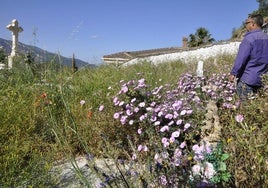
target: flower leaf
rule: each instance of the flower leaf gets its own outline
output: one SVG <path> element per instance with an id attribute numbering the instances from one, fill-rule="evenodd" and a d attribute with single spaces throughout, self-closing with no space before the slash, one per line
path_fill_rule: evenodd
<path id="1" fill-rule="evenodd" d="M 226 171 L 227 169 L 226 164 L 224 162 L 220 162 L 219 167 L 219 171 Z"/>
<path id="2" fill-rule="evenodd" d="M 229 154 L 223 154 L 221 157 L 221 161 L 224 161 L 229 158 Z"/>

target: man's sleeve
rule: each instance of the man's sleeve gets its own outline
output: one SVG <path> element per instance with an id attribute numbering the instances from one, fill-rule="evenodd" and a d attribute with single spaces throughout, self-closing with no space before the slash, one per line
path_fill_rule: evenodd
<path id="1" fill-rule="evenodd" d="M 239 50 L 233 67 L 231 71 L 231 75 L 236 75 L 234 76 L 239 77 L 241 76 L 246 65 L 249 59 L 250 55 L 250 49 L 251 51 L 250 43 L 245 40 L 243 40 L 240 45 L 239 48 Z"/>

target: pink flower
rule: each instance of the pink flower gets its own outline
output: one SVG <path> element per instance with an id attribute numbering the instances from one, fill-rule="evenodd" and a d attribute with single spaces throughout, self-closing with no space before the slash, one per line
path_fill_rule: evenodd
<path id="1" fill-rule="evenodd" d="M 137 133 L 138 131 L 138 134 L 140 134 L 142 133 L 142 129 L 140 129 L 142 128 L 138 129 Z"/>
<path id="2" fill-rule="evenodd" d="M 104 107 L 104 105 L 102 105 L 99 107 L 99 111 L 103 111 Z"/>
<path id="3" fill-rule="evenodd" d="M 182 148 L 182 149 L 186 146 L 186 142 L 185 141 L 180 144 L 180 148 Z"/>
<path id="4" fill-rule="evenodd" d="M 169 141 L 171 142 L 169 143 L 174 143 L 175 142 L 175 138 L 171 136 Z"/>
<path id="5" fill-rule="evenodd" d="M 80 103 L 82 107 L 85 103 L 85 100 L 81 100 Z"/>
<path id="6" fill-rule="evenodd" d="M 235 120 L 239 123 L 241 123 L 244 119 L 243 115 L 239 114 L 235 116 Z"/>
<path id="7" fill-rule="evenodd" d="M 163 139 L 162 137 L 162 142 L 164 146 L 164 147 L 168 147 L 169 145 L 168 139 L 164 137 Z"/>
<path id="8" fill-rule="evenodd" d="M 163 137 L 162 139 L 162 143 L 165 143 L 169 140 L 167 138 Z"/>
<path id="9" fill-rule="evenodd" d="M 206 178 L 211 179 L 216 173 L 216 171 L 214 169 L 213 164 L 209 163 L 210 162 L 205 162 L 204 165 L 204 174 Z"/>
<path id="10" fill-rule="evenodd" d="M 193 110 L 187 110 L 187 112 L 186 112 L 188 115 L 193 113 Z"/>
<path id="11" fill-rule="evenodd" d="M 145 106 L 145 102 L 141 102 L 140 104 L 139 102 L 139 107 L 144 107 Z"/>
<path id="12" fill-rule="evenodd" d="M 160 133 L 161 132 L 169 131 L 169 126 L 166 125 L 164 126 L 160 129 Z"/>
<path id="13" fill-rule="evenodd" d="M 136 98 L 132 98 L 134 99 L 131 99 L 131 103 L 134 103 L 136 100 Z"/>
<path id="14" fill-rule="evenodd" d="M 128 117 L 124 115 L 124 116 L 121 117 L 120 121 L 123 126 L 126 122 L 127 118 Z"/>
<path id="15" fill-rule="evenodd" d="M 118 113 L 114 113 L 113 117 L 115 118 L 113 119 L 118 119 L 120 116 L 121 115 L 117 112 Z"/>
<path id="16" fill-rule="evenodd" d="M 132 155 L 132 160 L 136 160 L 137 159 L 137 155 L 135 154 Z"/>
<path id="17" fill-rule="evenodd" d="M 137 112 L 135 113 L 139 112 L 139 108 L 137 107 L 135 107 L 134 110 L 134 112 Z"/>
<path id="18" fill-rule="evenodd" d="M 176 138 L 179 137 L 180 133 L 180 131 L 176 131 L 172 133 L 172 137 Z"/>
<path id="19" fill-rule="evenodd" d="M 128 87 L 126 86 L 122 86 L 121 91 L 123 93 L 127 93 L 128 91 Z"/>
<path id="20" fill-rule="evenodd" d="M 143 148 L 143 146 L 141 145 L 138 146 L 138 151 L 141 151 Z"/>
<path id="21" fill-rule="evenodd" d="M 166 114 L 165 117 L 167 119 L 172 119 L 173 117 L 173 115 L 171 114 Z"/>
<path id="22" fill-rule="evenodd" d="M 119 103 L 118 97 L 115 97 L 113 100 L 114 105 L 117 106 Z"/>
<path id="23" fill-rule="evenodd" d="M 197 154 L 197 152 L 200 153 L 199 150 L 200 146 L 199 148 L 198 144 L 196 144 L 192 146 L 192 150 L 196 152 Z"/>
<path id="24" fill-rule="evenodd" d="M 161 185 L 167 185 L 168 182 L 166 176 L 162 175 L 161 174 L 160 179 Z"/>
<path id="25" fill-rule="evenodd" d="M 163 114 L 163 112 L 161 111 L 159 112 L 158 113 L 158 117 L 161 117 Z"/>
<path id="26" fill-rule="evenodd" d="M 164 147 L 168 147 L 170 144 L 171 143 L 167 142 L 163 144 Z"/>
<path id="27" fill-rule="evenodd" d="M 176 110 L 179 110 L 180 109 L 182 105 L 182 101 L 175 101 L 173 105 L 172 103 L 172 107 Z"/>
<path id="28" fill-rule="evenodd" d="M 174 111 L 173 116 L 174 120 L 175 119 L 180 115 L 175 111 Z"/>
<path id="29" fill-rule="evenodd" d="M 149 150 L 147 146 L 143 146 L 143 151 L 147 152 Z"/>
<path id="30" fill-rule="evenodd" d="M 141 121 L 143 121 L 145 119 L 145 115 L 141 115 L 139 119 Z"/>
<path id="31" fill-rule="evenodd" d="M 156 105 L 156 102 L 153 102 L 149 105 L 153 107 Z"/>
<path id="32" fill-rule="evenodd" d="M 188 129 L 191 125 L 188 123 L 187 122 L 184 126 L 184 130 Z"/>
<path id="33" fill-rule="evenodd" d="M 156 126 L 160 125 L 160 121 L 155 121 L 157 122 L 154 122 L 155 127 Z"/>
<path id="34" fill-rule="evenodd" d="M 199 164 L 197 164 L 193 166 L 192 169 L 193 176 L 200 175 L 201 167 Z"/>
<path id="35" fill-rule="evenodd" d="M 152 107 L 148 107 L 147 106 L 146 111 L 150 112 L 154 109 Z"/>
<path id="36" fill-rule="evenodd" d="M 151 115 L 153 116 L 149 119 L 153 122 L 154 122 L 158 119 L 157 118 L 155 115 Z"/>
<path id="37" fill-rule="evenodd" d="M 187 112 L 186 110 L 182 110 L 180 113 L 181 116 L 185 115 Z"/>
<path id="38" fill-rule="evenodd" d="M 129 109 L 127 109 L 126 112 L 127 115 L 130 116 L 134 113 Z"/>
<path id="39" fill-rule="evenodd" d="M 174 124 L 174 121 L 173 120 L 169 122 L 168 125 L 169 126 L 170 126 Z"/>
<path id="40" fill-rule="evenodd" d="M 142 77 L 141 79 L 137 81 L 140 83 L 144 83 L 145 81 L 144 77 L 143 79 Z"/>
<path id="41" fill-rule="evenodd" d="M 174 156 L 177 157 L 181 157 L 182 153 L 180 149 L 176 148 L 174 152 Z"/>
<path id="42" fill-rule="evenodd" d="M 178 119 L 180 120 L 177 120 L 176 124 L 178 125 L 182 124 L 183 120 L 182 119 Z"/>

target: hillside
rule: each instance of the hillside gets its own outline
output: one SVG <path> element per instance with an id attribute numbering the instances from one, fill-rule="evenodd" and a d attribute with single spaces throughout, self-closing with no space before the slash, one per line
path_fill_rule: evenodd
<path id="1" fill-rule="evenodd" d="M 40 63 L 45 62 L 54 61 L 59 63 L 60 61 L 63 65 L 70 66 L 71 66 L 72 60 L 72 58 L 68 58 L 55 53 L 50 52 L 32 45 L 27 45 L 19 42 L 18 45 L 18 52 L 22 54 L 24 54 L 31 53 L 34 58 L 35 62 L 39 62 Z M 12 41 L 11 40 L 7 40 L 0 38 L 0 46 L 2 46 L 6 54 L 10 54 L 11 52 L 11 45 Z M 95 65 L 94 64 L 90 64 L 86 62 L 79 59 L 75 59 L 76 61 L 76 66 L 78 67 L 82 67 L 86 66 L 91 67 L 95 67 Z"/>

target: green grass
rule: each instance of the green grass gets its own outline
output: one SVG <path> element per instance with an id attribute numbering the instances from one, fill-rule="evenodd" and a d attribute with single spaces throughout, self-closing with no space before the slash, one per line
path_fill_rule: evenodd
<path id="1" fill-rule="evenodd" d="M 0 70 L 0 118 L 1 122 L 0 131 L 0 141 L 1 145 L 0 152 L 0 187 L 54 187 L 56 180 L 49 172 L 53 166 L 53 162 L 57 160 L 90 153 L 99 158 L 105 157 L 122 158 L 128 159 L 131 149 L 125 150 L 129 145 L 126 135 L 131 135 L 135 137 L 133 130 L 126 126 L 122 125 L 112 117 L 117 110 L 113 104 L 112 99 L 120 89 L 120 81 L 138 80 L 145 77 L 147 85 L 151 88 L 167 84 L 176 85 L 181 75 L 185 73 L 195 73 L 196 63 L 185 64 L 181 62 L 172 62 L 155 66 L 145 62 L 141 64 L 133 65 L 126 67 L 102 66 L 92 69 L 82 69 L 74 73 L 68 68 L 58 69 L 51 63 L 41 68 L 32 69 L 26 66 L 20 65 L 10 70 Z M 267 128 L 268 124 L 267 115 L 267 95 L 252 102 L 239 111 L 220 111 L 220 117 L 223 128 L 222 141 L 224 145 L 224 151 L 231 155 L 228 164 L 228 168 L 232 174 L 232 180 L 224 184 L 229 185 L 233 184 L 259 186 L 260 184 L 267 185 L 267 149 Z M 205 62 L 205 75 L 208 79 L 217 73 L 228 72 L 234 60 L 234 56 L 220 56 L 215 59 L 210 59 Z M 235 121 L 234 116 L 238 113 L 244 114 L 247 125 L 246 129 Z M 153 176 L 144 174 L 138 181 L 148 178 L 152 180 Z M 101 112 L 97 109 L 103 104 L 105 109 Z M 84 105 L 79 104 L 81 100 L 85 101 Z M 201 118 L 201 114 L 195 118 Z"/>

